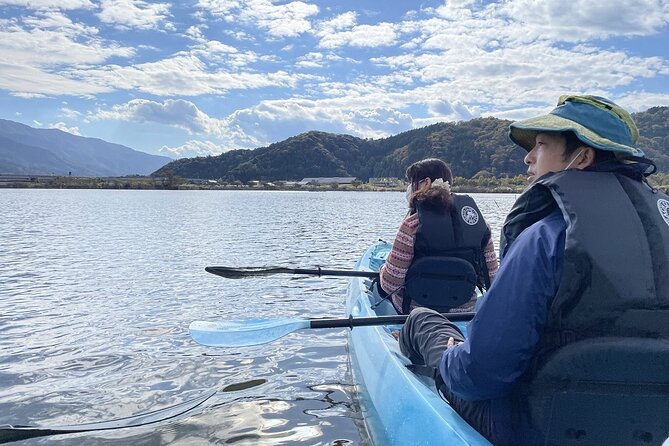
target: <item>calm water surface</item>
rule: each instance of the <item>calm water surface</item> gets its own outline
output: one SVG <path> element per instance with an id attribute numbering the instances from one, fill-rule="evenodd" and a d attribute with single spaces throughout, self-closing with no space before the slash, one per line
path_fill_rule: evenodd
<path id="1" fill-rule="evenodd" d="M 189 417 L 170 424 L 26 440 L 23 444 L 121 444 L 356 445 L 369 444 L 355 401 L 343 329 L 300 331 L 267 345 L 232 349 L 217 349 L 196 345 L 188 336 L 187 327 L 192 320 L 241 319 L 257 317 L 342 317 L 346 279 L 281 275 L 232 281 L 205 273 L 205 265 L 351 268 L 366 247 L 380 238 L 391 242 L 405 212 L 404 193 L 217 191 L 0 190 L 0 424 L 75 424 L 123 417 L 160 408 L 192 398 L 211 388 L 219 391 Z M 517 195 L 508 194 L 473 194 L 497 239 L 504 218 Z"/>

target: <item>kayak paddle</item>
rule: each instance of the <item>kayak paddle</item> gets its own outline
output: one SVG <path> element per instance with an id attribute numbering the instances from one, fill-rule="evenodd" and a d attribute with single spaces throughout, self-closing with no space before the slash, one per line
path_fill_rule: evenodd
<path id="1" fill-rule="evenodd" d="M 30 438 L 54 435 L 66 434 L 144 426 L 172 419 L 191 411 L 202 404 L 216 393 L 216 390 L 210 390 L 199 396 L 181 403 L 145 413 L 113 420 L 62 426 L 28 425 L 0 425 L 0 443 L 6 443 Z"/>
<path id="2" fill-rule="evenodd" d="M 396 324 L 401 324 L 406 321 L 407 315 L 393 315 L 387 316 L 354 318 L 352 317 L 336 319 L 299 319 L 295 318 L 277 319 L 262 319 L 212 322 L 208 321 L 193 321 L 189 327 L 191 338 L 196 342 L 203 345 L 215 347 L 240 347 L 268 343 L 297 330 L 304 329 L 332 328 L 370 326 Z M 471 320 L 475 313 L 466 312 L 462 313 L 443 313 L 450 321 L 462 321 Z"/>
<path id="3" fill-rule="evenodd" d="M 328 270 L 317 267 L 317 269 L 294 269 L 282 267 L 241 267 L 237 268 L 222 266 L 210 266 L 205 268 L 205 271 L 226 278 L 235 279 L 248 277 L 272 275 L 277 274 L 298 274 L 322 276 L 370 277 L 375 278 L 379 276 L 379 272 L 350 270 Z"/>

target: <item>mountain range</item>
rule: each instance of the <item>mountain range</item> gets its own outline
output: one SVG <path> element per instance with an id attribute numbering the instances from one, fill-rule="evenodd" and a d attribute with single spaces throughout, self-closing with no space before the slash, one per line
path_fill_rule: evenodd
<path id="1" fill-rule="evenodd" d="M 357 138 L 353 136 L 312 131 L 254 150 L 234 150 L 215 156 L 179 159 L 162 167 L 154 175 L 159 176 L 174 175 L 182 177 L 246 182 L 252 180 L 300 180 L 306 177 L 356 177 L 364 182 L 371 177 L 404 177 L 404 171 L 409 164 L 428 157 L 441 158 L 449 163 L 455 176 L 470 178 L 480 175 L 501 177 L 525 174 L 526 170 L 523 160 L 526 152 L 511 142 L 507 135 L 510 121 L 489 117 L 454 123 L 439 123 L 378 140 Z M 641 135 L 636 145 L 645 151 L 647 157 L 655 161 L 660 172 L 669 172 L 669 107 L 654 107 L 646 111 L 633 114 Z"/>
<path id="2" fill-rule="evenodd" d="M 171 161 L 168 157 L 152 155 L 121 145 L 107 142 L 100 139 L 77 136 L 57 129 L 38 129 L 13 121 L 0 119 L 0 174 L 33 175 L 65 175 L 99 177 L 108 177 L 134 175 L 148 175 Z"/>
<path id="3" fill-rule="evenodd" d="M 380 139 L 365 139 L 352 136 L 314 131 L 304 133 L 270 145 L 252 150 L 233 150 L 214 156 L 178 159 L 174 161 L 167 157 L 152 155 L 98 139 L 78 136 L 55 129 L 37 129 L 12 121 L 0 119 L 0 174 L 37 175 L 110 176 L 143 175 L 165 176 L 247 182 L 253 180 L 273 181 L 280 180 L 300 180 L 307 177 L 355 177 L 366 182 L 371 177 L 404 177 L 405 168 L 415 161 L 429 157 L 442 158 L 450 164 L 455 176 L 470 178 L 481 176 L 509 177 L 526 173 L 523 161 L 525 151 L 511 142 L 508 136 L 509 121 L 489 117 L 454 123 L 439 123 Z M 640 137 L 637 143 L 656 164 L 660 172 L 669 173 L 669 107 L 654 107 L 646 111 L 632 114 L 639 128 Z"/>

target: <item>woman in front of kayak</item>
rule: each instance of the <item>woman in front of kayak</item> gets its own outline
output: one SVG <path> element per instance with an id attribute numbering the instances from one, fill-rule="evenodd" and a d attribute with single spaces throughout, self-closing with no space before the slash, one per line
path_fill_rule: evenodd
<path id="1" fill-rule="evenodd" d="M 497 257 L 490 230 L 473 199 L 467 195 L 451 194 L 452 174 L 450 167 L 441 159 L 429 158 L 414 163 L 407 168 L 406 175 L 408 181 L 407 198 L 409 205 L 409 213 L 401 224 L 386 262 L 380 270 L 380 284 L 382 289 L 390 295 L 393 305 L 398 313 L 407 313 L 418 305 L 405 292 L 408 272 L 415 261 L 426 256 L 444 256 L 462 258 L 473 265 L 477 278 L 477 285 L 482 290 L 487 289 L 494 278 L 498 267 Z M 449 311 L 473 311 L 476 303 L 476 292 L 467 303 Z"/>

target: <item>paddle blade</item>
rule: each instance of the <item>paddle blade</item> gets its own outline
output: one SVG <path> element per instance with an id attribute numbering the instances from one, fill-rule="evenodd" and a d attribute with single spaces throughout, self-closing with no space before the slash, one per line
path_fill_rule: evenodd
<path id="1" fill-rule="evenodd" d="M 271 342 L 299 329 L 309 328 L 311 321 L 298 319 L 258 319 L 254 320 L 209 322 L 205 321 L 195 321 L 190 324 L 189 329 L 192 339 L 199 344 L 215 347 L 237 347 L 255 345 Z"/>
<path id="2" fill-rule="evenodd" d="M 225 278 L 234 279 L 258 276 L 263 276 L 286 273 L 290 273 L 294 270 L 280 267 L 238 267 L 240 268 L 221 266 L 211 266 L 205 267 L 205 271 Z"/>

